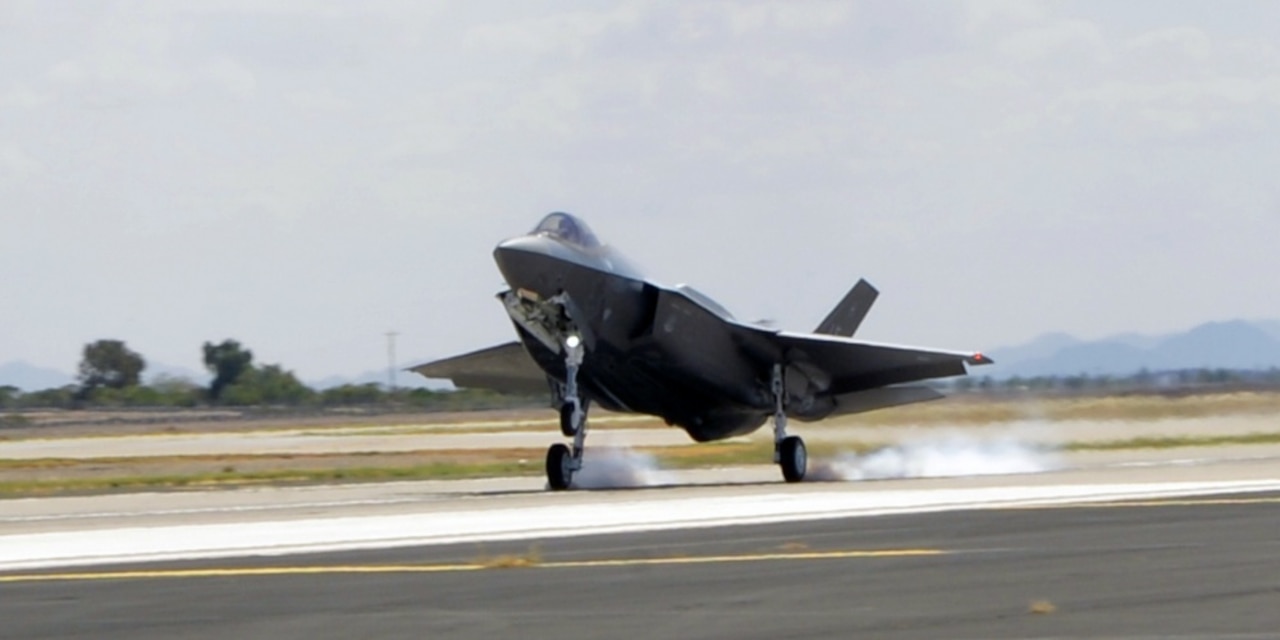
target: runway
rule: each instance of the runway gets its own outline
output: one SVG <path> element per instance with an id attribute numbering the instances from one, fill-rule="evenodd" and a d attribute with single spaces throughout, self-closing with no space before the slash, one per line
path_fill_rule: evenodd
<path id="1" fill-rule="evenodd" d="M 1280 626 L 1280 492 L 1036 507 L 998 508 L 504 542 L 414 547 L 282 557 L 104 567 L 40 578 L 0 573 L 0 614 L 5 638 L 145 638 L 558 637 L 768 638 L 789 637 L 966 638 L 1275 638 Z"/>
<path id="2" fill-rule="evenodd" d="M 1280 450 L 1271 446 L 1062 454 L 1042 473 L 783 484 L 772 465 L 665 472 L 658 487 L 546 493 L 540 478 L 522 478 L 165 492 L 0 501 L 0 638 L 105 638 L 598 637 L 1173 638 L 1280 638 Z"/>

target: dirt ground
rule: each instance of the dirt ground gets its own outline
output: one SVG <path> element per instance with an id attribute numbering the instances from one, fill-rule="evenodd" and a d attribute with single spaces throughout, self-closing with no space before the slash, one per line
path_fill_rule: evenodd
<path id="1" fill-rule="evenodd" d="M 14 420 L 0 428 L 0 439 L 55 438 L 74 438 L 90 436 L 210 433 L 229 433 L 307 428 L 372 427 L 388 425 L 432 425 L 475 421 L 512 422 L 555 419 L 556 414 L 549 409 L 528 409 L 451 412 L 390 412 L 334 411 L 317 414 L 282 412 L 277 414 L 228 410 L 195 410 L 122 411 L 45 411 L 21 413 L 21 424 Z"/>
<path id="2" fill-rule="evenodd" d="M 392 452 L 289 456 L 184 456 L 141 458 L 95 459 L 91 461 L 60 460 L 0 461 L 0 483 L 76 482 L 89 480 L 150 477 L 161 478 L 225 476 L 293 471 L 305 476 L 309 472 L 334 472 L 332 479 L 339 480 L 343 470 L 410 468 L 432 465 L 450 465 L 461 467 L 492 465 L 510 469 L 517 474 L 524 465 L 532 472 L 542 473 L 544 450 L 505 449 L 501 450 L 444 450 L 400 453 Z"/>

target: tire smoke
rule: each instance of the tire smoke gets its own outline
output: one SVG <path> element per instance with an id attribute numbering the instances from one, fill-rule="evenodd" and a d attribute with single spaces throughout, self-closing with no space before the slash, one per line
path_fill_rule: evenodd
<path id="1" fill-rule="evenodd" d="M 675 479 L 671 474 L 660 469 L 654 456 L 636 451 L 626 447 L 611 446 L 589 447 L 581 471 L 575 474 L 572 481 L 572 487 L 580 489 L 607 489 L 655 486 L 674 483 Z"/>
<path id="2" fill-rule="evenodd" d="M 819 481 L 853 481 L 883 479 L 953 477 L 1037 473 L 1062 468 L 1056 450 L 1013 438 L 983 439 L 954 434 L 941 437 L 892 445 L 860 455 L 851 453 L 841 454 L 836 459 L 814 463 L 808 473 L 808 479 Z"/>

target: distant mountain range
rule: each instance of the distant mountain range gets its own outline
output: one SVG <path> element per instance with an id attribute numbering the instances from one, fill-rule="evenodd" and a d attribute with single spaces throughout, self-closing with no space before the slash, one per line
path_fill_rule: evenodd
<path id="1" fill-rule="evenodd" d="M 1203 324 L 1185 332 L 1161 336 L 1128 333 L 1092 341 L 1083 341 L 1063 333 L 1046 334 L 1025 344 L 992 350 L 988 353 L 998 364 L 977 372 L 1000 378 L 1061 375 L 1129 375 L 1145 369 L 1155 371 L 1206 368 L 1241 369 L 1268 369 L 1280 366 L 1280 320 L 1251 321 L 1234 320 Z"/>
<path id="2" fill-rule="evenodd" d="M 973 370 L 975 374 L 999 378 L 1087 374 L 1092 375 L 1129 375 L 1144 369 L 1154 371 L 1203 368 L 1246 369 L 1280 368 L 1280 320 L 1232 321 L 1206 323 L 1181 333 L 1154 336 L 1127 332 L 1100 340 L 1083 341 L 1065 333 L 1049 333 L 1023 344 L 988 351 L 997 364 Z M 73 384 L 74 376 L 68 373 L 19 361 L 0 364 L 0 386 L 12 385 L 27 392 Z M 386 370 L 373 370 L 354 376 L 335 376 L 305 381 L 312 388 L 325 389 L 348 384 L 386 383 Z M 201 384 L 207 383 L 209 374 L 155 362 L 148 366 L 143 378 L 149 381 L 160 375 L 186 378 Z M 428 380 L 407 371 L 399 371 L 396 380 L 398 386 L 409 388 L 451 388 L 446 383 Z"/>
<path id="3" fill-rule="evenodd" d="M 0 386 L 13 386 L 27 392 L 63 386 L 74 383 L 74 377 L 64 372 L 31 364 L 24 361 L 11 361 L 0 365 Z"/>

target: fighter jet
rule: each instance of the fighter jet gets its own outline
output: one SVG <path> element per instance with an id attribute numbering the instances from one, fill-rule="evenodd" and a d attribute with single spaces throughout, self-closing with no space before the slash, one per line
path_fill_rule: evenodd
<path id="1" fill-rule="evenodd" d="M 450 379 L 457 387 L 490 389 L 502 392 L 549 392 L 552 406 L 559 409 L 561 433 L 573 443 L 552 443 L 545 458 L 548 486 L 555 491 L 571 488 L 574 474 L 583 469 L 588 409 L 593 404 L 615 412 L 650 414 L 681 428 L 696 442 L 714 441 L 753 433 L 772 418 L 775 461 L 787 482 L 799 482 L 806 476 L 807 452 L 802 438 L 787 433 L 788 419 L 809 421 L 941 398 L 943 394 L 919 381 L 967 374 L 966 365 L 984 365 L 993 362 L 980 353 L 933 350 L 857 341 L 852 338 L 879 293 L 865 281 L 859 281 L 812 333 L 791 332 L 740 321 L 713 300 L 688 286 L 664 286 L 649 278 L 611 246 L 601 242 L 581 219 L 560 211 L 546 216 L 530 233 L 501 242 L 493 254 L 508 288 L 497 295 L 513 323 L 520 340 L 409 368 L 427 378 Z"/>

